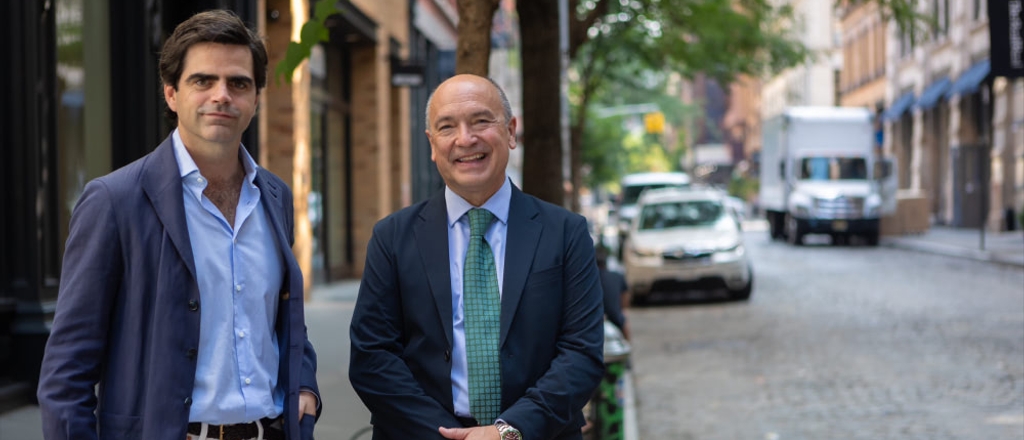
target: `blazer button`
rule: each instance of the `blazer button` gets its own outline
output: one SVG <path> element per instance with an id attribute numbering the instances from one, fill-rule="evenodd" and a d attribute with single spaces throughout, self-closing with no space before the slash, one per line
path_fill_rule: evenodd
<path id="1" fill-rule="evenodd" d="M 188 407 L 189 406 L 191 406 L 192 402 L 192 398 L 190 397 L 186 397 L 184 401 L 184 405 Z"/>
<path id="2" fill-rule="evenodd" d="M 446 350 L 444 353 L 445 361 L 448 362 L 451 360 L 451 354 L 449 350 Z"/>
<path id="3" fill-rule="evenodd" d="M 187 357 L 190 359 L 195 359 L 197 355 L 197 349 L 193 348 L 191 348 L 187 350 Z"/>
<path id="4" fill-rule="evenodd" d="M 198 301 L 194 300 L 190 300 L 188 303 L 189 310 L 192 311 L 197 311 L 199 307 L 199 305 Z"/>

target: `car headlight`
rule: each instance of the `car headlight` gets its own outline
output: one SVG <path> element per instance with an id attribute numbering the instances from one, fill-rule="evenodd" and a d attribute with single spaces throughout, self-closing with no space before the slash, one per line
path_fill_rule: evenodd
<path id="1" fill-rule="evenodd" d="M 741 259 L 745 251 L 742 242 L 736 242 L 731 244 L 721 246 L 716 249 L 712 257 L 713 261 L 718 262 L 729 262 Z"/>
<path id="2" fill-rule="evenodd" d="M 802 218 L 806 218 L 810 217 L 810 210 L 808 206 L 804 205 L 795 205 L 793 210 L 794 216 Z"/>
<path id="3" fill-rule="evenodd" d="M 741 247 L 741 243 L 737 243 L 739 242 L 729 245 L 722 246 L 717 249 L 716 248 L 716 252 L 732 252 L 736 251 Z"/>
<path id="4" fill-rule="evenodd" d="M 662 252 L 658 249 L 656 249 L 632 247 L 631 251 L 635 256 L 643 258 L 658 257 Z"/>

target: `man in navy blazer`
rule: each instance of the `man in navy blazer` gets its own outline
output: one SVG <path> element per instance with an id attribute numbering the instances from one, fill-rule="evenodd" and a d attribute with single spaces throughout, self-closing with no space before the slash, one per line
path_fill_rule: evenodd
<path id="1" fill-rule="evenodd" d="M 241 136 L 254 114 L 259 91 L 265 86 L 267 57 L 262 41 L 232 13 L 212 10 L 183 21 L 164 45 L 160 63 L 166 101 L 178 128 L 149 155 L 87 184 L 74 210 L 64 256 L 57 307 L 41 370 L 38 394 L 45 439 L 132 439 L 265 438 L 310 439 L 319 410 L 315 352 L 308 340 L 303 315 L 303 278 L 293 253 L 293 198 L 284 181 L 258 166 L 241 146 Z"/>
<path id="2" fill-rule="evenodd" d="M 428 101 L 427 133 L 435 163 L 446 184 L 444 193 L 395 213 L 376 224 L 368 248 L 365 268 L 351 324 L 350 382 L 372 414 L 373 439 L 579 439 L 584 421 L 582 410 L 603 373 L 603 317 L 602 296 L 592 242 L 583 217 L 523 193 L 505 175 L 510 150 L 515 148 L 516 121 L 503 91 L 487 78 L 461 74 L 441 84 Z M 493 253 L 500 290 L 500 334 L 498 340 L 500 372 L 500 410 L 493 421 L 473 413 L 468 377 L 466 316 L 462 270 L 469 234 L 466 212 L 481 207 L 495 216 L 484 237 Z"/>

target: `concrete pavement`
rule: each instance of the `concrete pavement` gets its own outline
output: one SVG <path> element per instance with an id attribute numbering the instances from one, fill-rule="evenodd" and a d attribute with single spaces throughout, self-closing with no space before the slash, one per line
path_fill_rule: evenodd
<path id="1" fill-rule="evenodd" d="M 929 253 L 1016 266 L 1024 266 L 1024 234 L 1021 230 L 1001 232 L 985 232 L 983 236 L 979 229 L 966 229 L 941 226 L 933 226 L 925 233 L 884 237 L 880 240 L 880 245 Z"/>

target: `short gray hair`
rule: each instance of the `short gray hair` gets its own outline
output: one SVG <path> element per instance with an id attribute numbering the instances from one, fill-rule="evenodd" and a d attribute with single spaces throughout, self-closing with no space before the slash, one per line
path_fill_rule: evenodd
<path id="1" fill-rule="evenodd" d="M 489 77 L 482 77 L 489 81 L 498 92 L 501 100 L 504 115 L 504 121 L 506 126 L 509 124 L 512 118 L 512 107 L 504 91 L 496 81 Z M 430 118 L 429 114 L 436 89 L 431 93 L 426 104 L 425 117 L 426 129 L 431 130 Z"/>

